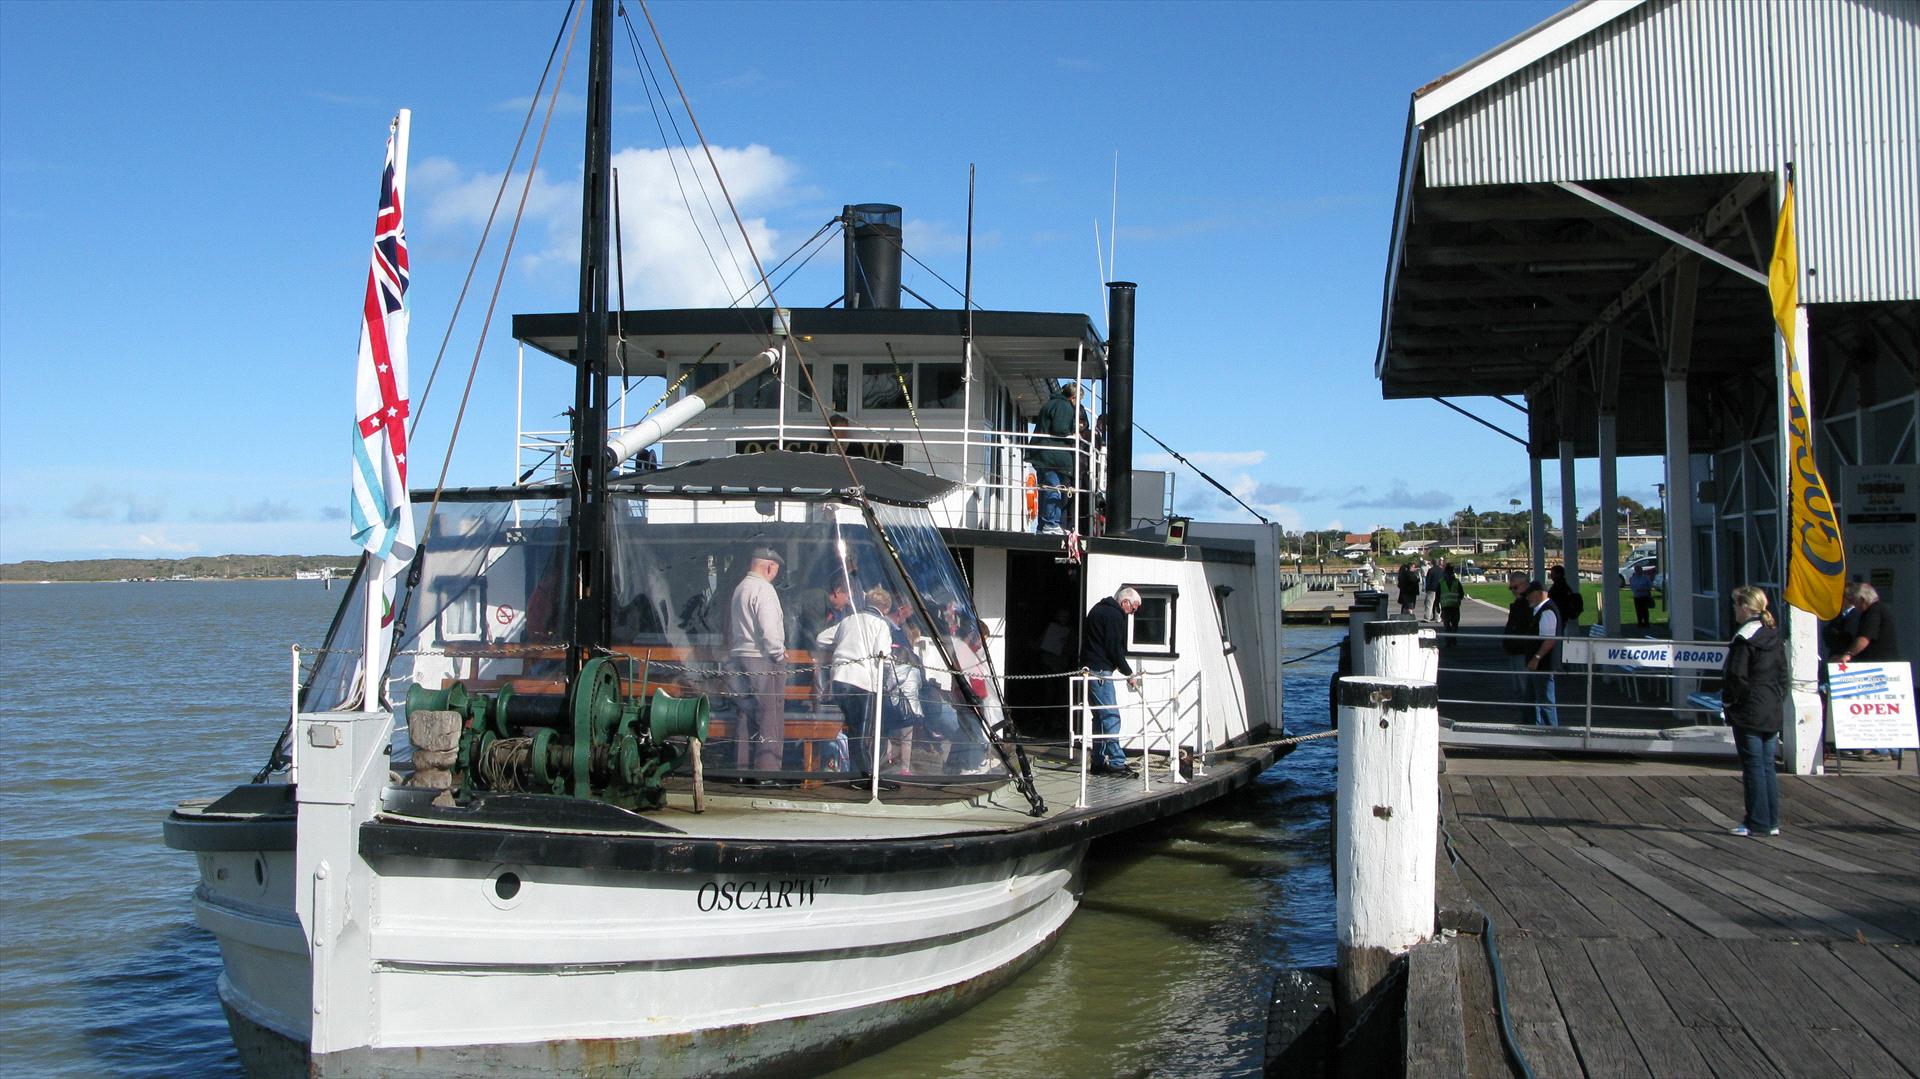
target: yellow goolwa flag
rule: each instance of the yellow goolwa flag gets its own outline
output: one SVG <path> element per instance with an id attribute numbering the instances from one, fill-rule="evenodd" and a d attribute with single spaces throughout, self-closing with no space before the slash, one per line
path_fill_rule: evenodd
<path id="1" fill-rule="evenodd" d="M 1798 304 L 1798 266 L 1792 183 L 1788 182 L 1778 220 L 1775 246 L 1769 270 L 1769 289 L 1775 320 L 1786 344 L 1787 362 L 1783 383 L 1788 394 L 1788 481 L 1791 504 L 1787 581 L 1784 596 L 1787 603 L 1829 620 L 1840 615 L 1845 578 L 1845 552 L 1833 503 L 1815 462 L 1810 414 L 1794 355 L 1794 331 Z"/>

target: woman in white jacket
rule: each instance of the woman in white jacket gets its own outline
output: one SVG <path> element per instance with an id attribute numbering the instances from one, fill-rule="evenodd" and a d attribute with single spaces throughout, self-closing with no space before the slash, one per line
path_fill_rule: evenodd
<path id="1" fill-rule="evenodd" d="M 886 672 L 893 643 L 893 626 L 884 613 L 891 609 L 892 596 L 886 588 L 877 586 L 865 592 L 861 609 L 820 633 L 815 642 L 815 654 L 830 654 L 829 698 L 844 714 L 854 772 L 864 776 L 873 774 L 874 725 L 878 718 L 879 695 L 886 687 Z"/>

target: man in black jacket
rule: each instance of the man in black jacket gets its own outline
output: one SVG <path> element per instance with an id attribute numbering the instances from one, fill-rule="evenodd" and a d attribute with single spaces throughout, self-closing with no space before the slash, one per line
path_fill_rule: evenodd
<path id="1" fill-rule="evenodd" d="M 1526 670 L 1527 657 L 1533 643 L 1525 638 L 1529 633 L 1532 622 L 1530 609 L 1526 601 L 1528 578 L 1523 572 L 1509 572 L 1507 579 L 1508 587 L 1513 599 L 1509 607 L 1501 643 L 1503 652 L 1507 655 L 1509 667 L 1513 673 L 1510 682 L 1510 699 L 1515 702 L 1529 701 L 1530 679 Z M 1532 723 L 1534 716 L 1531 705 L 1523 704 L 1519 708 L 1521 722 Z"/>
<path id="2" fill-rule="evenodd" d="M 1141 605 L 1140 594 L 1131 587 L 1123 587 L 1114 596 L 1102 599 L 1087 612 L 1083 628 L 1080 664 L 1093 675 L 1088 694 L 1099 735 L 1118 735 L 1121 721 L 1116 709 L 1117 697 L 1112 675 L 1117 671 L 1126 676 L 1129 687 L 1137 691 L 1140 682 L 1127 660 L 1128 620 Z M 1139 774 L 1130 766 L 1118 738 L 1100 738 L 1092 744 L 1098 756 L 1090 771 L 1133 776 Z"/>
<path id="3" fill-rule="evenodd" d="M 1896 662 L 1900 659 L 1891 610 L 1880 599 L 1877 589 L 1869 583 L 1856 581 L 1846 584 L 1844 592 L 1845 603 L 1854 611 L 1851 627 L 1842 633 L 1843 640 L 1836 640 L 1837 653 L 1830 657 L 1832 661 L 1842 664 L 1853 662 Z M 1881 759 L 1886 755 L 1880 750 L 1846 751 L 1843 755 L 1859 759 Z M 1897 760 L 1900 751 L 1894 750 Z"/>

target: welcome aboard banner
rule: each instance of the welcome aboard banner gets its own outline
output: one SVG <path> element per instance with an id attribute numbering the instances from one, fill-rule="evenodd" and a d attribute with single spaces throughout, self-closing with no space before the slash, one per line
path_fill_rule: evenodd
<path id="1" fill-rule="evenodd" d="M 1724 666 L 1730 645 L 1705 642 L 1675 642 L 1655 640 L 1624 642 L 1575 639 L 1564 640 L 1562 647 L 1565 663 L 1660 669 L 1719 670 Z"/>

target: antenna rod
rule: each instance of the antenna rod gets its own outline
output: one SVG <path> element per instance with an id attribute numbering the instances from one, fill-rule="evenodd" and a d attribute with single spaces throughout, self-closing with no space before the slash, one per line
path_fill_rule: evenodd
<path id="1" fill-rule="evenodd" d="M 1108 248 L 1108 262 L 1106 280 L 1110 281 L 1115 280 L 1115 261 L 1117 257 L 1117 202 L 1118 180 L 1118 149 L 1114 152 L 1110 226 Z"/>
<path id="2" fill-rule="evenodd" d="M 573 425 L 573 483 L 570 495 L 569 541 L 574 604 L 569 643 L 569 670 L 577 672 L 591 655 L 608 647 L 611 639 L 610 548 L 606 457 L 608 393 L 606 356 L 609 324 L 607 274 L 609 241 L 612 0 L 594 0 L 584 164 L 579 306 L 580 326 L 575 352 L 576 371 Z"/>

